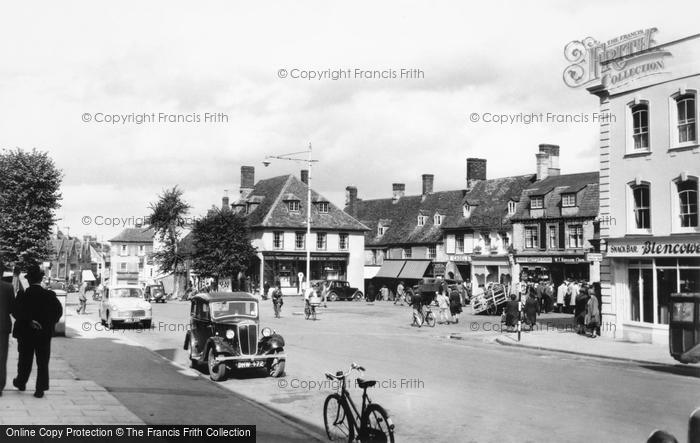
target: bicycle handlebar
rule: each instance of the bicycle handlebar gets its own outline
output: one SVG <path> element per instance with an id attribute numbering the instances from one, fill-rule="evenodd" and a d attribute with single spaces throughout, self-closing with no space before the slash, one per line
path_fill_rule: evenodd
<path id="1" fill-rule="evenodd" d="M 326 378 L 330 380 L 340 380 L 349 376 L 353 369 L 359 372 L 364 372 L 365 368 L 361 366 L 354 362 L 352 362 L 350 368 L 347 372 L 339 371 L 334 375 L 328 372 L 325 373 Z"/>

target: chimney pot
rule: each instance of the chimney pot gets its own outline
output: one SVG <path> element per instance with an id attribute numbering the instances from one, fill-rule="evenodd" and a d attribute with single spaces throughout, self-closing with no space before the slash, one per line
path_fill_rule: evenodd
<path id="1" fill-rule="evenodd" d="M 255 177 L 255 168 L 252 166 L 241 166 L 241 174 L 240 193 L 242 198 L 246 198 L 252 191 L 254 187 Z"/>
<path id="2" fill-rule="evenodd" d="M 548 176 L 555 176 L 560 175 L 559 157 L 560 149 L 560 145 L 548 144 L 539 144 L 539 152 L 543 153 L 547 153 L 549 155 Z"/>
<path id="3" fill-rule="evenodd" d="M 549 175 L 550 155 L 546 152 L 537 152 L 536 155 L 536 164 L 537 180 L 542 180 L 546 179 Z"/>
<path id="4" fill-rule="evenodd" d="M 345 203 L 346 207 L 345 211 L 352 216 L 356 217 L 357 189 L 356 187 L 352 186 L 346 186 L 346 201 Z"/>

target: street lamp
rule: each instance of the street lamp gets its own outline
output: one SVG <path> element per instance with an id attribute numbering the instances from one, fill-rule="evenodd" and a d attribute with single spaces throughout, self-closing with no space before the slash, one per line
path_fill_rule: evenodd
<path id="1" fill-rule="evenodd" d="M 311 142 L 308 147 L 308 150 L 284 154 L 275 156 L 269 155 L 264 158 L 263 165 L 266 167 L 271 164 L 270 159 L 288 160 L 307 163 L 308 172 L 307 181 L 307 213 L 306 222 L 307 228 L 305 244 L 306 248 L 306 285 L 308 290 L 310 279 L 310 265 L 311 247 L 310 243 L 311 223 L 311 170 L 312 164 L 319 161 L 311 158 L 312 150 Z M 307 154 L 307 159 L 296 157 L 294 157 L 305 153 Z"/>

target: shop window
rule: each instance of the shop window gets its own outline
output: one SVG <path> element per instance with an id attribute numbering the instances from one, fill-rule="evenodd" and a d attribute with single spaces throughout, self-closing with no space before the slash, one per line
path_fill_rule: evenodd
<path id="1" fill-rule="evenodd" d="M 436 256 L 436 246 L 428 246 L 427 251 L 426 257 L 429 259 L 434 259 Z"/>
<path id="2" fill-rule="evenodd" d="M 574 193 L 567 193 L 562 195 L 562 207 L 575 207 L 576 205 L 576 194 Z"/>
<path id="3" fill-rule="evenodd" d="M 697 180 L 691 179 L 676 182 L 678 196 L 680 225 L 683 228 L 691 228 L 698 227 L 698 184 Z"/>
<path id="4" fill-rule="evenodd" d="M 650 188 L 648 184 L 641 184 L 632 187 L 634 226 L 637 230 L 648 230 L 651 228 L 650 217 Z"/>
<path id="5" fill-rule="evenodd" d="M 408 259 L 412 258 L 412 249 L 410 248 L 404 248 L 403 251 L 403 257 L 404 259 Z"/>
<path id="6" fill-rule="evenodd" d="M 296 232 L 295 235 L 295 249 L 305 249 L 305 238 L 306 234 L 303 232 Z"/>
<path id="7" fill-rule="evenodd" d="M 464 253 L 464 236 L 460 234 L 459 234 L 455 236 L 456 244 L 456 254 L 460 254 Z"/>
<path id="8" fill-rule="evenodd" d="M 648 151 L 650 146 L 649 143 L 649 107 L 647 103 L 641 103 L 631 107 L 632 125 L 632 139 L 634 151 Z"/>
<path id="9" fill-rule="evenodd" d="M 583 248 L 583 225 L 569 225 L 569 248 Z"/>
<path id="10" fill-rule="evenodd" d="M 677 271 L 675 267 L 669 268 L 657 267 L 656 273 L 657 291 L 657 322 L 660 324 L 668 324 L 668 307 L 671 294 L 678 292 L 677 285 Z"/>
<path id="11" fill-rule="evenodd" d="M 534 226 L 525 227 L 525 248 L 534 249 L 539 247 L 538 231 L 538 227 Z"/>
<path id="12" fill-rule="evenodd" d="M 283 232 L 274 232 L 273 235 L 273 248 L 279 250 L 283 249 Z"/>
<path id="13" fill-rule="evenodd" d="M 348 248 L 348 243 L 349 235 L 346 233 L 340 233 L 339 236 L 339 249 L 342 250 L 347 250 Z"/>
<path id="14" fill-rule="evenodd" d="M 326 248 L 326 233 L 319 232 L 321 233 L 317 233 L 317 244 L 316 246 L 317 250 L 325 250 Z"/>
<path id="15" fill-rule="evenodd" d="M 630 320 L 637 322 L 653 323 L 654 312 L 653 307 L 653 284 L 652 269 L 642 268 L 644 269 L 630 268 L 628 273 L 630 292 Z"/>

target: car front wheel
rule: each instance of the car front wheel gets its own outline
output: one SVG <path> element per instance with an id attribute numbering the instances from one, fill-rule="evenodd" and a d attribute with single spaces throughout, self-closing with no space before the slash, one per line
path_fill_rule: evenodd
<path id="1" fill-rule="evenodd" d="M 226 365 L 222 363 L 216 363 L 215 359 L 216 355 L 214 348 L 210 348 L 208 355 L 208 365 L 209 373 L 211 380 L 219 382 L 225 378 L 226 372 Z"/>
<path id="2" fill-rule="evenodd" d="M 360 301 L 364 300 L 364 296 L 362 292 L 357 290 L 353 296 L 353 300 L 356 301 Z"/>
<path id="3" fill-rule="evenodd" d="M 328 294 L 328 300 L 333 302 L 338 300 L 338 296 L 336 292 L 332 292 Z"/>

